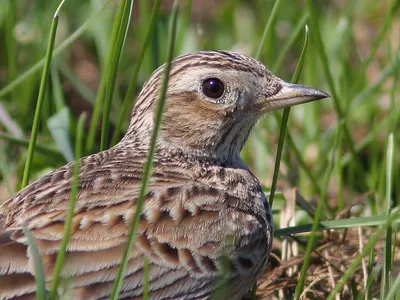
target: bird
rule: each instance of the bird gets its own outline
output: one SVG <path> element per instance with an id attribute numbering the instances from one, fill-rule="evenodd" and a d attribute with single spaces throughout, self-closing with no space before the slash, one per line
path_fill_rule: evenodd
<path id="1" fill-rule="evenodd" d="M 240 157 L 240 153 L 254 125 L 264 114 L 279 109 L 328 97 L 322 90 L 286 82 L 272 74 L 265 65 L 246 55 L 227 51 L 199 51 L 179 56 L 172 60 L 160 132 L 157 140 L 152 171 L 140 216 L 140 220 L 118 299 L 142 299 L 144 286 L 144 259 L 147 258 L 149 270 L 148 285 L 150 299 L 209 299 L 219 291 L 223 291 L 219 299 L 240 299 L 247 294 L 265 269 L 270 254 L 273 237 L 273 220 L 271 210 L 259 181 Z M 126 244 L 128 232 L 135 212 L 142 176 L 154 123 L 154 115 L 165 68 L 164 64 L 156 70 L 144 84 L 133 107 L 128 128 L 120 142 L 109 149 L 80 159 L 78 191 L 70 238 L 60 276 L 69 294 L 68 299 L 108 299 Z M 50 286 L 55 261 L 59 250 L 68 208 L 73 175 L 73 161 L 35 181 L 1 204 L 0 209 L 0 288 L 0 299 L 35 299 L 35 280 L 32 254 L 23 227 L 27 227 L 32 234 L 43 264 L 46 287 Z"/>

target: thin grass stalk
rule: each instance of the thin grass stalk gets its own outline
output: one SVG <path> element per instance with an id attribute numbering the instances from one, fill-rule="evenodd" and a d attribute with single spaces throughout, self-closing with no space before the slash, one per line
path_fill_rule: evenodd
<path id="1" fill-rule="evenodd" d="M 120 1 L 117 10 L 113 23 L 111 31 L 111 35 L 109 41 L 109 47 L 107 56 L 105 64 L 102 68 L 101 76 L 99 86 L 97 92 L 95 103 L 92 114 L 89 127 L 88 132 L 86 147 L 86 152 L 92 152 L 95 142 L 97 132 L 97 128 L 103 108 L 105 104 L 105 97 L 107 90 L 107 86 L 111 80 L 109 72 L 110 73 L 114 63 L 113 58 L 114 53 L 113 48 L 117 41 L 120 25 L 120 21 L 122 17 L 124 11 L 125 5 L 125 1 Z"/>
<path id="2" fill-rule="evenodd" d="M 281 48 L 279 52 L 279 54 L 272 68 L 271 69 L 274 74 L 278 72 L 279 68 L 280 69 L 285 58 L 290 49 L 294 44 L 297 39 L 300 35 L 303 29 L 306 24 L 308 17 L 308 13 L 304 12 L 302 16 L 294 27 L 289 37 L 286 38 L 285 42 Z"/>
<path id="3" fill-rule="evenodd" d="M 382 214 L 380 215 L 364 217 L 354 217 L 345 219 L 341 219 L 328 221 L 323 221 L 319 222 L 317 229 L 319 231 L 323 230 L 342 229 L 346 228 L 365 227 L 377 226 L 385 224 L 388 218 L 388 214 Z M 274 236 L 277 237 L 297 234 L 310 232 L 312 229 L 312 224 L 307 224 L 303 225 L 300 225 L 274 230 Z M 400 224 L 400 214 L 393 218 L 393 224 Z"/>
<path id="4" fill-rule="evenodd" d="M 86 116 L 85 114 L 82 114 L 79 119 L 77 125 L 76 134 L 75 155 L 75 159 L 73 165 L 73 175 L 71 185 L 69 204 L 67 215 L 65 221 L 63 236 L 61 242 L 59 251 L 55 262 L 51 286 L 49 300 L 55 300 L 57 297 L 57 291 L 58 285 L 61 279 L 61 272 L 68 244 L 70 239 L 72 227 L 72 222 L 77 199 L 79 178 L 80 158 L 82 156 L 83 142 L 83 131 L 84 123 Z"/>
<path id="5" fill-rule="evenodd" d="M 374 260 L 374 256 L 373 258 L 374 253 L 374 249 L 372 246 L 372 248 L 369 255 L 369 267 L 368 274 L 367 283 L 363 292 L 360 292 L 357 298 L 357 300 L 368 299 L 372 299 L 371 293 L 372 291 L 372 285 L 375 280 L 379 275 L 380 272 L 381 274 L 381 269 L 380 265 L 377 265 L 376 268 L 373 268 Z"/>
<path id="6" fill-rule="evenodd" d="M 147 155 L 147 159 L 144 166 L 138 198 L 136 204 L 135 214 L 127 236 L 126 246 L 118 269 L 116 278 L 115 278 L 110 296 L 110 299 L 117 300 L 119 296 L 120 289 L 121 289 L 125 273 L 129 259 L 129 254 L 131 253 L 138 225 L 139 225 L 141 212 L 145 196 L 153 165 L 153 159 L 156 148 L 157 137 L 161 126 L 162 115 L 164 107 L 169 78 L 169 75 L 171 67 L 171 62 L 173 58 L 175 37 L 176 33 L 176 27 L 178 11 L 178 1 L 175 1 L 171 13 L 169 29 L 167 60 L 161 88 L 158 101 L 157 101 L 154 119 L 154 125 Z"/>
<path id="7" fill-rule="evenodd" d="M 359 158 L 356 153 L 353 140 L 346 121 L 346 116 L 342 109 L 341 105 L 339 101 L 339 96 L 337 92 L 328 60 L 324 45 L 322 41 L 317 15 L 315 1 L 311 0 L 306 1 L 307 6 L 307 10 L 309 14 L 309 19 L 312 27 L 314 31 L 314 39 L 316 43 L 316 48 L 322 62 L 328 85 L 330 89 L 335 109 L 339 119 L 344 120 L 343 129 L 344 135 L 347 141 L 347 145 L 349 146 L 350 150 L 354 157 L 354 160 L 360 170 L 365 170 Z M 361 176 L 360 181 L 365 187 L 366 185 L 365 178 Z"/>
<path id="8" fill-rule="evenodd" d="M 48 44 L 46 54 L 44 66 L 42 74 L 40 86 L 34 118 L 31 134 L 25 166 L 21 186 L 23 188 L 28 185 L 29 180 L 30 170 L 32 162 L 36 144 L 40 121 L 40 118 L 44 100 L 46 87 L 48 78 L 53 51 L 56 33 L 59 20 L 59 11 L 64 2 L 63 0 L 54 15 L 51 26 Z"/>
<path id="9" fill-rule="evenodd" d="M 114 92 L 117 71 L 120 61 L 127 34 L 129 27 L 134 0 L 125 0 L 120 3 L 122 10 L 118 23 L 119 27 L 115 39 L 111 45 L 113 45 L 112 50 L 111 64 L 110 69 L 106 74 L 108 77 L 105 95 L 104 104 L 102 126 L 101 137 L 100 150 L 105 150 L 108 145 L 108 130 L 112 99 Z"/>
<path id="10" fill-rule="evenodd" d="M 35 286 L 36 300 L 46 300 L 46 294 L 45 279 L 44 270 L 41 258 L 34 238 L 31 232 L 27 227 L 28 226 L 23 225 L 22 227 L 24 234 L 27 239 L 29 250 L 33 263 L 35 278 Z"/>
<path id="11" fill-rule="evenodd" d="M 364 247 L 361 252 L 355 257 L 347 270 L 340 279 L 332 290 L 328 296 L 327 300 L 332 300 L 336 297 L 334 296 L 341 291 L 346 283 L 351 277 L 358 268 L 359 267 L 364 256 L 368 254 L 375 245 L 379 238 L 380 239 L 387 229 L 392 223 L 396 219 L 400 217 L 399 211 L 395 211 L 391 215 L 387 217 L 386 221 L 375 233 Z"/>
<path id="12" fill-rule="evenodd" d="M 316 177 L 312 174 L 310 169 L 306 164 L 304 160 L 300 151 L 295 143 L 293 138 L 289 131 L 288 133 L 287 131 L 287 142 L 293 153 L 296 158 L 297 162 L 302 170 L 306 173 L 305 174 L 309 179 L 316 193 L 319 194 L 321 193 L 321 189 L 318 183 L 318 181 Z M 274 114 L 275 117 L 278 123 L 282 122 L 281 116 L 277 114 Z"/>
<path id="13" fill-rule="evenodd" d="M 61 43 L 53 52 L 53 57 L 55 57 L 62 53 L 65 49 L 71 45 L 76 39 L 80 37 L 83 33 L 90 25 L 93 20 L 98 17 L 103 10 L 111 3 L 115 0 L 106 0 L 100 9 L 99 9 L 79 28 Z M 8 84 L 0 90 L 0 98 L 6 95 L 11 92 L 28 78 L 38 71 L 43 67 L 46 61 L 46 57 L 39 61 L 14 80 Z"/>
<path id="14" fill-rule="evenodd" d="M 261 40 L 259 43 L 256 53 L 254 57 L 257 60 L 259 60 L 263 50 L 265 46 L 266 39 L 271 33 L 273 27 L 272 26 L 274 23 L 276 19 L 278 14 L 277 15 L 281 2 L 281 0 L 276 0 L 273 7 L 265 27 L 263 33 Z"/>
<path id="15" fill-rule="evenodd" d="M 192 15 L 193 5 L 193 0 L 186 0 L 185 2 L 185 6 L 181 8 L 180 18 L 179 22 L 180 24 L 179 29 L 177 34 L 176 49 L 179 51 L 181 49 L 185 42 L 187 36 L 185 34 L 190 26 L 191 19 Z"/>
<path id="16" fill-rule="evenodd" d="M 399 274 L 393 283 L 385 298 L 385 300 L 389 300 L 398 299 L 398 297 L 400 289 L 400 274 Z M 397 294 L 397 298 L 396 296 Z"/>
<path id="17" fill-rule="evenodd" d="M 386 231 L 386 238 L 384 250 L 384 261 L 382 273 L 382 286 L 381 290 L 380 297 L 383 300 L 388 293 L 390 288 L 391 275 L 392 267 L 392 227 L 390 223 Z M 391 213 L 391 199 L 393 182 L 392 181 L 393 177 L 394 147 L 394 137 L 393 133 L 390 133 L 388 139 L 387 153 L 386 166 L 386 198 L 387 212 L 389 217 Z"/>
<path id="18" fill-rule="evenodd" d="M 280 132 L 276 157 L 274 166 L 274 170 L 269 199 L 269 204 L 271 208 L 272 206 L 275 193 L 276 189 L 277 180 L 278 178 L 280 165 L 286 133 L 287 125 L 290 112 L 290 107 L 284 109 L 283 115 L 281 121 Z M 297 83 L 303 66 L 308 45 L 309 30 L 307 25 L 305 25 L 305 31 L 304 42 L 302 50 L 300 55 L 299 60 L 292 78 L 292 83 Z"/>
<path id="19" fill-rule="evenodd" d="M 135 88 L 137 85 L 137 81 L 141 66 L 144 59 L 145 54 L 150 42 L 151 38 L 157 19 L 161 0 L 155 0 L 153 6 L 149 25 L 147 27 L 147 32 L 139 55 L 129 86 L 124 98 L 123 102 L 117 123 L 111 141 L 111 145 L 115 145 L 118 141 L 122 126 L 127 114 L 130 105 L 134 96 Z"/>
<path id="20" fill-rule="evenodd" d="M 334 144 L 332 148 L 332 152 L 331 157 L 328 163 L 326 174 L 323 180 L 323 187 L 321 193 L 320 201 L 318 203 L 310 235 L 307 245 L 306 251 L 304 255 L 304 259 L 300 273 L 300 277 L 298 282 L 296 286 L 294 299 L 300 299 L 300 296 L 302 293 L 311 256 L 314 246 L 316 238 L 316 234 L 319 222 L 321 216 L 322 206 L 323 203 L 326 203 L 327 193 L 328 188 L 332 173 L 334 168 L 335 158 L 335 152 L 339 144 L 339 141 L 341 137 L 341 132 L 344 124 L 343 120 L 337 130 Z"/>
<path id="21" fill-rule="evenodd" d="M 344 202 L 343 189 L 344 191 L 343 182 L 343 168 L 341 162 L 343 154 L 341 150 L 342 148 L 342 141 L 340 138 L 338 148 L 336 154 L 336 168 L 337 186 L 338 184 L 337 193 L 337 211 L 341 212 L 344 208 Z"/>
<path id="22" fill-rule="evenodd" d="M 300 151 L 297 147 L 290 133 L 291 132 L 287 132 L 287 141 L 289 145 L 293 150 L 293 152 L 300 166 L 308 177 L 317 193 L 320 193 L 320 189 L 317 181 L 307 166 L 302 157 Z M 265 28 L 264 33 L 258 47 L 257 53 L 254 57 L 258 60 L 267 36 L 268 35 L 274 20 L 270 20 L 276 18 L 277 10 L 279 5 L 278 0 L 275 4 Z M 299 24 L 291 35 L 288 42 L 285 45 L 281 54 L 281 56 L 288 51 L 300 33 L 303 26 L 308 18 L 308 14 L 306 12 L 303 18 L 299 22 Z M 276 72 L 279 68 L 283 59 L 278 57 L 277 63 L 273 66 L 273 71 Z M 275 113 L 274 116 L 279 124 L 282 124 L 282 119 L 279 114 Z"/>
<path id="23" fill-rule="evenodd" d="M 63 92 L 63 90 L 60 78 L 58 71 L 57 62 L 57 60 L 55 60 L 51 68 L 51 78 L 54 101 L 56 112 L 58 112 L 62 110 L 65 106 L 65 102 Z"/>

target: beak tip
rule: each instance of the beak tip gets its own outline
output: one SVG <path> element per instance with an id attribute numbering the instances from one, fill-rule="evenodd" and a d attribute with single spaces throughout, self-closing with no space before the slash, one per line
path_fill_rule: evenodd
<path id="1" fill-rule="evenodd" d="M 308 99 L 308 101 L 306 102 L 318 100 L 331 97 L 329 94 L 319 89 L 313 88 L 309 88 L 311 87 L 295 84 L 287 84 L 288 90 L 294 97 L 295 98 L 301 98 Z"/>
<path id="2" fill-rule="evenodd" d="M 317 89 L 316 90 L 316 94 L 315 92 L 316 100 L 327 98 L 331 98 L 330 94 L 327 93 L 321 90 Z"/>

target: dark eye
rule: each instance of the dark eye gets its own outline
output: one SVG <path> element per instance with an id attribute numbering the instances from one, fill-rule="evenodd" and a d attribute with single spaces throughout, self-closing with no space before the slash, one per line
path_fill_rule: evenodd
<path id="1" fill-rule="evenodd" d="M 224 85 L 222 81 L 217 78 L 209 78 L 205 80 L 204 80 L 202 84 L 202 90 L 205 96 L 215 99 L 219 98 L 223 95 L 224 91 Z"/>

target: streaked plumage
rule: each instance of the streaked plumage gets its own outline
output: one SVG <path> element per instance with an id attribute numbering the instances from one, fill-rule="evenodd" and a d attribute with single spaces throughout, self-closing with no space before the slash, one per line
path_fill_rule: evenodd
<path id="1" fill-rule="evenodd" d="M 239 155 L 252 127 L 260 116 L 267 111 L 326 97 L 325 93 L 309 88 L 287 84 L 270 73 L 261 63 L 238 53 L 216 51 L 204 51 L 181 56 L 175 59 L 172 65 L 161 132 L 158 141 L 153 171 L 143 209 L 141 220 L 122 288 L 120 298 L 133 299 L 142 297 L 143 257 L 148 256 L 150 263 L 150 295 L 152 299 L 207 299 L 216 287 L 216 276 L 225 268 L 227 299 L 240 299 L 251 287 L 262 272 L 267 262 L 271 247 L 273 230 L 271 213 L 258 180 L 243 163 Z M 128 228 L 134 214 L 142 170 L 153 125 L 153 114 L 163 72 L 161 66 L 145 83 L 132 112 L 131 122 L 125 137 L 113 148 L 81 159 L 78 198 L 73 223 L 73 230 L 62 273 L 63 278 L 72 278 L 68 284 L 74 299 L 104 299 L 108 297 L 125 244 Z M 44 264 L 46 279 L 49 284 L 62 233 L 68 205 L 73 165 L 67 164 L 33 183 L 2 204 L 0 208 L 0 226 L 7 230 L 0 237 L 0 299 L 33 299 L 35 286 L 27 242 L 20 226 L 25 223 L 33 233 Z M 216 100 L 204 94 L 204 81 L 213 77 L 223 83 L 223 95 Z"/>

